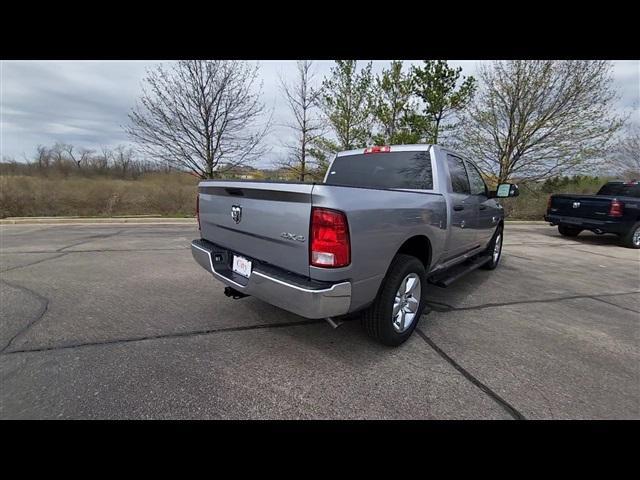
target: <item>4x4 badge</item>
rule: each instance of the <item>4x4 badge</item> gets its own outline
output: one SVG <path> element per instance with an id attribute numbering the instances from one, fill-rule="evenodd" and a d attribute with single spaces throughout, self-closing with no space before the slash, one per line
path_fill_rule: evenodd
<path id="1" fill-rule="evenodd" d="M 294 240 L 298 241 L 303 242 L 305 241 L 305 237 L 301 235 L 297 235 L 287 232 L 282 232 L 280 236 L 285 239 L 290 240 Z"/>

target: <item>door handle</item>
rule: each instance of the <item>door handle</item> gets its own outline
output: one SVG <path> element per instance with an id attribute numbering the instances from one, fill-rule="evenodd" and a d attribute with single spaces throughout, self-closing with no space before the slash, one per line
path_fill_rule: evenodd
<path id="1" fill-rule="evenodd" d="M 487 206 L 482 204 L 479 207 L 480 210 L 486 210 Z"/>
<path id="2" fill-rule="evenodd" d="M 460 211 L 464 210 L 464 206 L 462 205 L 456 205 L 453 207 L 454 211 Z"/>

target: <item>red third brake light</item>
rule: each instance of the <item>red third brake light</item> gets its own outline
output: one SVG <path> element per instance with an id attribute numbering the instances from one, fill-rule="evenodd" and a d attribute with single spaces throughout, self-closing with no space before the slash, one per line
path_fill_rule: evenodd
<path id="1" fill-rule="evenodd" d="M 346 266 L 350 264 L 350 242 L 348 225 L 346 215 L 342 212 L 334 210 L 313 207 L 311 215 L 310 256 L 310 264 L 317 267 L 329 267 L 333 268 Z"/>
<path id="2" fill-rule="evenodd" d="M 375 146 L 371 147 L 365 148 L 364 152 L 365 154 L 372 153 L 385 153 L 390 152 L 390 146 Z"/>
<path id="3" fill-rule="evenodd" d="M 615 217 L 619 217 L 623 216 L 624 204 L 618 200 L 612 200 L 610 205 L 609 216 Z"/>

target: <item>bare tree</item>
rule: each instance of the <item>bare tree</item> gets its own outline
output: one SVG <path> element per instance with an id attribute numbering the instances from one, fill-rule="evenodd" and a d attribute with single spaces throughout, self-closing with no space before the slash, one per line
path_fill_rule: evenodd
<path id="1" fill-rule="evenodd" d="M 41 170 L 45 170 L 49 168 L 51 161 L 51 149 L 42 145 L 37 146 L 37 151 L 35 160 L 37 167 Z"/>
<path id="2" fill-rule="evenodd" d="M 53 146 L 48 149 L 48 154 L 51 160 L 51 165 L 46 167 L 49 171 L 51 166 L 58 174 L 62 175 L 65 177 L 69 176 L 76 166 L 72 160 L 68 156 L 66 152 L 69 147 L 67 144 L 56 142 Z M 46 175 L 48 175 L 47 171 Z"/>
<path id="3" fill-rule="evenodd" d="M 71 161 L 65 156 L 66 150 L 68 147 L 65 143 L 56 142 L 52 147 L 48 149 L 49 155 L 54 165 L 59 168 L 66 162 L 64 161 Z"/>
<path id="4" fill-rule="evenodd" d="M 134 161 L 134 154 L 133 149 L 125 147 L 124 145 L 119 145 L 114 148 L 112 155 L 112 159 L 114 166 L 119 172 L 122 178 L 126 178 L 127 174 L 130 173 L 130 170 Z"/>
<path id="5" fill-rule="evenodd" d="M 472 103 L 458 132 L 458 142 L 471 158 L 479 162 L 501 182 L 514 178 L 525 180 L 538 180 L 565 173 L 601 160 L 615 133 L 622 125 L 622 120 L 613 113 L 613 106 L 616 96 L 612 88 L 611 63 L 607 61 L 544 61 L 499 61 L 480 69 L 481 90 Z"/>
<path id="6" fill-rule="evenodd" d="M 297 61 L 298 76 L 294 84 L 288 84 L 280 77 L 280 84 L 281 88 L 293 117 L 292 121 L 284 125 L 294 131 L 296 139 L 286 145 L 289 154 L 282 160 L 278 162 L 278 166 L 292 173 L 299 181 L 305 181 L 305 179 L 318 163 L 313 155 L 314 147 L 319 139 L 325 132 L 324 125 L 318 111 L 320 92 L 313 87 L 314 74 L 311 61 Z"/>
<path id="7" fill-rule="evenodd" d="M 612 148 L 612 155 L 610 159 L 610 166 L 614 173 L 630 180 L 640 180 L 640 126 L 631 124 L 625 128 L 623 135 L 616 145 Z"/>
<path id="8" fill-rule="evenodd" d="M 227 169 L 249 164 L 264 152 L 262 142 L 269 128 L 270 118 L 262 126 L 257 124 L 265 112 L 264 104 L 260 101 L 261 87 L 255 89 L 259 66 L 240 61 L 214 60 L 179 61 L 168 67 L 161 65 L 146 74 L 142 97 L 129 115 L 130 123 L 125 129 L 132 139 L 136 141 L 144 152 L 157 161 L 171 165 L 176 168 L 189 170 L 201 178 L 213 178 Z"/>
<path id="9" fill-rule="evenodd" d="M 90 165 L 92 169 L 100 173 L 103 173 L 107 171 L 111 162 L 112 157 L 112 153 L 110 149 L 105 146 L 100 146 L 100 154 L 94 155 L 90 160 Z"/>
<path id="10" fill-rule="evenodd" d="M 78 169 L 82 168 L 82 164 L 83 165 L 87 164 L 91 156 L 94 152 L 94 150 L 84 148 L 74 151 L 75 147 L 70 144 L 66 144 L 62 146 L 62 150 L 67 154 L 69 159 L 75 163 Z"/>

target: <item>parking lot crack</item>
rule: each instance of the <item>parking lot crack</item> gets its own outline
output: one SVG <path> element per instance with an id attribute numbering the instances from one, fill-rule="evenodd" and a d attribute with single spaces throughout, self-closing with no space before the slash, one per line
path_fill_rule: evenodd
<path id="1" fill-rule="evenodd" d="M 518 305 L 542 303 L 556 302 L 579 299 L 599 299 L 602 301 L 600 297 L 618 296 L 634 294 L 639 294 L 640 291 L 633 291 L 631 292 L 610 293 L 602 294 L 581 294 L 561 297 L 540 299 L 516 301 L 512 302 L 492 303 L 463 307 L 457 307 L 441 302 L 430 301 L 426 303 L 435 311 L 439 313 L 447 313 L 457 311 L 470 311 L 483 309 Z M 604 302 L 612 305 L 619 306 L 609 302 Z M 636 311 L 623 307 L 619 307 L 632 311 Z"/>
<path id="2" fill-rule="evenodd" d="M 35 261 L 24 265 L 20 265 L 5 269 L 5 270 L 0 271 L 0 273 L 4 273 L 15 270 L 28 267 L 34 265 L 59 258 L 68 254 L 70 252 L 63 252 L 58 255 Z M 49 252 L 52 253 L 56 253 L 54 252 Z M 40 253 L 42 252 L 37 252 Z"/>
<path id="3" fill-rule="evenodd" d="M 293 322 L 284 322 L 272 324 L 261 324 L 238 327 L 226 327 L 215 329 L 182 332 L 117 339 L 91 342 L 35 348 L 17 350 L 5 351 L 8 346 L 0 352 L 0 354 L 7 355 L 22 353 L 42 352 L 63 350 L 95 346 L 115 345 L 152 340 L 179 338 L 184 338 L 222 333 L 274 328 L 278 328 L 323 323 L 325 319 L 311 319 Z"/>
<path id="4" fill-rule="evenodd" d="M 126 230 L 123 229 L 116 232 L 107 234 L 99 234 L 87 237 L 82 241 L 57 249 L 56 252 L 60 252 L 70 248 L 91 242 L 98 239 L 104 239 L 113 237 L 122 233 Z"/>
<path id="5" fill-rule="evenodd" d="M 466 378 L 470 382 L 486 394 L 508 413 L 509 415 L 518 420 L 525 420 L 526 418 L 510 404 L 460 365 L 452 358 L 448 355 L 439 347 L 423 332 L 417 327 L 415 331 L 435 352 Z"/>
<path id="6" fill-rule="evenodd" d="M 639 311 L 610 302 L 603 299 L 598 296 L 593 296 L 592 299 L 595 300 L 617 307 L 624 310 L 638 314 L 640 314 L 640 311 Z"/>
<path id="7" fill-rule="evenodd" d="M 35 291 L 23 286 L 12 283 L 2 279 L 1 282 L 11 287 L 25 292 L 37 299 L 40 304 L 39 310 L 29 322 L 21 329 L 12 336 L 5 346 L 0 349 L 0 354 L 3 354 L 9 348 L 16 338 L 18 338 L 29 330 L 44 317 L 48 309 L 49 303 L 49 299 Z"/>

